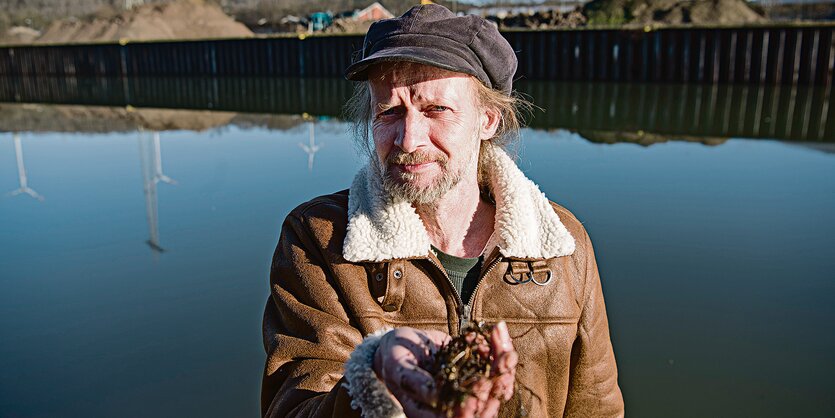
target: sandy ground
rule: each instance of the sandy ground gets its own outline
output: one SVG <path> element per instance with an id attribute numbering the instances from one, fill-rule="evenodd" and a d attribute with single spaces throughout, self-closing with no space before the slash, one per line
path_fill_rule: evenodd
<path id="1" fill-rule="evenodd" d="M 121 39 L 140 40 L 182 39 L 232 37 L 249 37 L 254 35 L 247 27 L 228 16 L 217 6 L 201 0 L 180 0 L 166 4 L 147 4 L 126 12 L 118 13 L 104 11 L 84 19 L 68 19 L 56 21 L 49 25 L 40 36 L 31 39 L 31 31 L 28 39 L 8 33 L 0 39 L 1 43 L 56 43 L 117 41 Z"/>

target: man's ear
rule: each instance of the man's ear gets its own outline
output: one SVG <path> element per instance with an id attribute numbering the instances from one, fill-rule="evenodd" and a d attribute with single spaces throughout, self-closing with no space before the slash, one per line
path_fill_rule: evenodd
<path id="1" fill-rule="evenodd" d="M 498 130 L 501 119 L 501 112 L 494 108 L 488 106 L 483 112 L 481 116 L 480 127 L 480 140 L 487 140 L 492 139 Z"/>

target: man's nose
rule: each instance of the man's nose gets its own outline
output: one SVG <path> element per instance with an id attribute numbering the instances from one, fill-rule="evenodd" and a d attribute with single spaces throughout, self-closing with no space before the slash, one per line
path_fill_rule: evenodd
<path id="1" fill-rule="evenodd" d="M 395 144 L 398 147 L 405 153 L 411 153 L 423 146 L 428 142 L 428 122 L 425 116 L 419 112 L 407 112 L 403 119 L 402 125 Z"/>

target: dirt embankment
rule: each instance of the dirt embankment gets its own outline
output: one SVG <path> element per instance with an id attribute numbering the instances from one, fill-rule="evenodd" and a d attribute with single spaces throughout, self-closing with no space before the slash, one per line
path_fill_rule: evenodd
<path id="1" fill-rule="evenodd" d="M 48 26 L 39 37 L 24 39 L 9 32 L 0 40 L 3 43 L 49 43 L 100 42 L 117 41 L 121 39 L 142 40 L 185 39 L 223 37 L 248 37 L 254 35 L 247 27 L 228 16 L 217 6 L 202 0 L 178 0 L 170 3 L 160 4 L 148 4 L 120 13 L 105 8 L 93 15 L 79 19 L 72 18 L 55 21 Z"/>
<path id="2" fill-rule="evenodd" d="M 759 23 L 768 20 L 755 11 L 743 0 L 594 0 L 586 4 L 583 11 L 589 20 L 589 25 L 636 25 L 659 24 L 706 24 L 713 25 Z"/>
<path id="3" fill-rule="evenodd" d="M 646 25 L 660 26 L 673 24 L 678 25 L 686 24 L 709 25 L 732 25 L 765 22 L 769 20 L 753 9 L 743 0 L 595 0 L 588 3 L 584 7 L 562 12 L 554 9 L 525 12 L 486 16 L 486 18 L 496 23 L 500 29 L 520 28 L 535 29 L 570 28 L 588 26 L 609 26 L 642 27 Z"/>
<path id="4" fill-rule="evenodd" d="M 816 2 L 790 3 L 772 4 L 767 6 L 760 4 L 756 6 L 769 20 L 782 21 L 802 20 L 811 21 L 820 21 L 835 20 L 835 1 L 831 0 L 820 0 Z"/>
<path id="5" fill-rule="evenodd" d="M 561 27 L 566 28 L 571 28 L 585 26 L 587 22 L 586 16 L 582 14 L 581 10 L 577 9 L 569 12 L 561 12 L 557 10 L 551 10 L 537 11 L 533 13 L 524 13 L 512 14 L 501 16 L 486 16 L 487 19 L 496 23 L 500 29 L 513 28 L 545 29 Z"/>

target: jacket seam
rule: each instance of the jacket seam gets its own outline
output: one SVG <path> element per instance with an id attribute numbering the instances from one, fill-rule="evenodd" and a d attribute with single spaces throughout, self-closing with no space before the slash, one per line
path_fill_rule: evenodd
<path id="1" fill-rule="evenodd" d="M 583 286 L 583 304 L 581 308 L 580 318 L 584 318 L 585 313 L 593 292 L 589 288 L 590 285 L 589 280 L 589 271 L 590 257 L 594 256 L 590 252 L 590 237 L 584 227 L 583 230 L 585 236 L 584 243 L 584 263 Z M 584 327 L 585 323 L 583 323 Z"/>
<path id="2" fill-rule="evenodd" d="M 584 316 L 594 290 L 588 288 L 594 284 L 589 283 L 590 278 L 589 269 L 590 259 L 593 255 L 590 250 L 590 246 L 591 240 L 587 230 L 582 226 L 584 234 L 584 283 L 583 287 L 585 295 L 581 312 L 581 317 L 583 320 L 578 323 L 578 331 L 580 338 L 585 337 L 586 345 L 592 343 L 587 324 L 590 319 Z M 600 375 L 597 368 L 595 364 L 591 368 L 593 374 L 594 390 L 596 402 L 596 410 L 599 411 L 602 403 L 600 387 Z"/>
<path id="3" fill-rule="evenodd" d="M 448 323 L 448 319 L 440 320 L 400 320 L 388 318 L 384 316 L 378 315 L 357 315 L 356 318 L 359 319 L 374 319 L 382 321 L 393 324 L 403 325 L 410 324 L 433 325 L 445 325 Z"/>
<path id="4" fill-rule="evenodd" d="M 579 318 L 570 319 L 570 318 L 563 319 L 559 318 L 529 318 L 531 319 L 523 318 L 502 318 L 482 317 L 482 319 L 489 322 L 493 322 L 501 320 L 509 324 L 532 324 L 537 325 L 541 324 L 546 325 L 560 324 L 565 325 L 579 324 Z"/>
<path id="5" fill-rule="evenodd" d="M 305 218 L 309 215 L 309 211 L 310 211 L 319 206 L 325 205 L 331 207 L 335 209 L 341 209 L 340 205 L 334 202 L 327 201 L 318 199 L 314 199 L 299 206 L 294 212 L 298 212 L 297 213 L 296 217 L 300 219 Z M 307 227 L 307 222 L 304 222 Z"/>
<path id="6" fill-rule="evenodd" d="M 593 370 L 593 374 L 594 390 L 595 394 L 594 398 L 597 402 L 595 411 L 600 411 L 602 402 L 601 389 L 600 391 L 602 381 L 598 372 L 599 368 L 595 365 L 590 368 Z M 580 327 L 585 335 L 587 340 L 590 342 L 591 340 L 587 329 L 585 325 L 581 325 Z"/>

